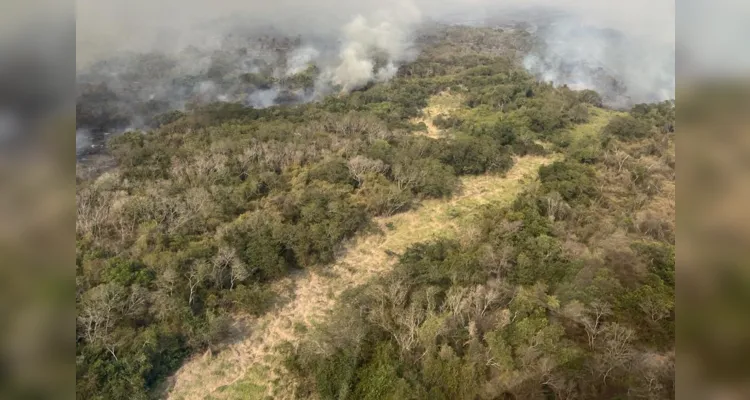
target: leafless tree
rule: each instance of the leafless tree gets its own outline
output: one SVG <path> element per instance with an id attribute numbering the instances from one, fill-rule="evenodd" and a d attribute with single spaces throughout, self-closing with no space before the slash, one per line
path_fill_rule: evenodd
<path id="1" fill-rule="evenodd" d="M 380 160 L 375 160 L 362 156 L 357 156 L 349 160 L 347 164 L 351 175 L 360 184 L 362 184 L 367 174 L 376 173 L 383 173 L 387 171 L 387 165 Z"/>
<path id="2" fill-rule="evenodd" d="M 577 385 L 575 381 L 569 380 L 562 376 L 552 373 L 547 373 L 543 375 L 542 385 L 551 389 L 555 395 L 555 399 L 564 400 L 571 400 L 579 398 L 577 391 Z"/>
<path id="3" fill-rule="evenodd" d="M 483 266 L 492 272 L 496 278 L 501 279 L 503 278 L 509 269 L 510 265 L 510 261 L 513 253 L 512 247 L 506 243 L 501 243 L 503 244 L 499 247 L 488 244 L 482 245 L 479 259 Z"/>
<path id="4" fill-rule="evenodd" d="M 112 217 L 114 225 L 120 237 L 120 241 L 124 243 L 134 235 L 139 224 L 150 219 L 156 219 L 157 214 L 155 205 L 150 196 L 135 195 L 125 197 L 112 204 Z"/>
<path id="5" fill-rule="evenodd" d="M 185 274 L 188 282 L 189 296 L 189 300 L 188 304 L 192 305 L 197 288 L 202 284 L 208 275 L 210 266 L 208 264 L 205 260 L 200 260 L 192 263 Z"/>
<path id="6" fill-rule="evenodd" d="M 662 354 L 651 352 L 634 355 L 632 370 L 638 378 L 638 384 L 634 384 L 629 388 L 628 393 L 632 398 L 661 399 L 669 396 L 665 393 L 668 389 L 663 382 L 670 381 L 674 378 L 674 359 L 673 354 Z"/>
<path id="7" fill-rule="evenodd" d="M 416 304 L 412 304 L 406 313 L 400 314 L 399 322 L 404 327 L 404 332 L 401 336 L 400 344 L 405 351 L 410 351 L 418 341 L 418 330 L 425 319 L 425 312 L 423 308 Z"/>
<path id="8" fill-rule="evenodd" d="M 600 374 L 605 384 L 612 372 L 619 369 L 626 369 L 629 363 L 633 360 L 634 352 L 631 346 L 631 342 L 635 339 L 635 334 L 632 329 L 621 325 L 617 323 L 606 323 L 603 331 L 603 337 L 598 354 L 599 368 Z"/>
<path id="9" fill-rule="evenodd" d="M 459 319 L 465 323 L 462 311 L 465 304 L 466 298 L 468 293 L 468 289 L 463 288 L 454 286 L 450 288 L 448 292 L 444 303 L 443 304 L 443 310 L 452 313 L 450 314 Z"/>
<path id="10" fill-rule="evenodd" d="M 423 182 L 427 175 L 427 171 L 416 165 L 408 164 L 407 165 L 399 163 L 395 165 L 393 171 L 395 179 L 399 189 L 410 189 L 418 185 Z"/>
<path id="11" fill-rule="evenodd" d="M 238 261 L 236 252 L 233 248 L 225 247 L 220 247 L 217 253 L 212 260 L 212 277 L 215 284 L 220 288 L 223 286 L 227 273 L 229 273 L 231 281 L 231 271 L 232 265 Z"/>
<path id="12" fill-rule="evenodd" d="M 353 112 L 351 112 L 343 117 L 336 115 L 330 115 L 324 119 L 324 126 L 327 130 L 338 133 L 342 136 L 349 137 L 356 135 L 362 135 L 366 137 L 368 141 L 380 139 L 387 139 L 390 134 L 383 122 L 369 115 Z"/>
<path id="13" fill-rule="evenodd" d="M 178 283 L 179 279 L 179 274 L 173 267 L 168 267 L 163 270 L 157 279 L 157 285 L 166 295 L 171 297 Z"/>
<path id="14" fill-rule="evenodd" d="M 115 350 L 116 342 L 112 334 L 117 322 L 123 317 L 123 311 L 130 309 L 134 304 L 122 286 L 111 283 L 107 283 L 95 287 L 84 294 L 78 315 L 78 322 L 81 327 L 83 338 L 89 343 L 102 345 L 117 361 Z"/>
<path id="15" fill-rule="evenodd" d="M 548 217 L 551 221 L 555 221 L 557 219 L 563 219 L 570 214 L 571 208 L 564 200 L 561 195 L 557 192 L 551 192 L 544 196 L 543 198 L 545 210 Z"/>
<path id="16" fill-rule="evenodd" d="M 76 232 L 83 235 L 90 234 L 95 237 L 99 237 L 104 226 L 110 219 L 111 215 L 110 211 L 112 196 L 110 192 L 90 188 L 86 188 L 78 192 L 76 198 L 77 209 L 76 220 Z"/>
<path id="17" fill-rule="evenodd" d="M 374 294 L 378 301 L 377 305 L 372 311 L 370 315 L 373 321 L 387 332 L 389 332 L 400 346 L 401 350 L 406 352 L 411 350 L 415 346 L 418 341 L 418 331 L 419 327 L 425 319 L 426 313 L 420 304 L 414 303 L 407 305 L 408 287 L 401 282 L 392 282 L 391 284 L 383 285 L 379 285 L 374 288 Z"/>
<path id="18" fill-rule="evenodd" d="M 227 170 L 226 165 L 228 159 L 226 155 L 219 153 L 213 153 L 205 154 L 205 153 L 196 156 L 193 161 L 192 168 L 194 175 L 198 181 L 210 185 L 216 184 L 225 174 Z"/>
<path id="19" fill-rule="evenodd" d="M 130 287 L 130 293 L 124 301 L 122 309 L 122 315 L 129 317 L 137 317 L 141 316 L 146 312 L 148 303 L 150 296 L 149 290 L 138 285 L 134 285 Z"/>
<path id="20" fill-rule="evenodd" d="M 245 264 L 237 257 L 232 261 L 230 273 L 230 290 L 233 290 L 235 282 L 240 282 L 245 280 L 250 276 L 249 272 Z"/>
<path id="21" fill-rule="evenodd" d="M 590 347 L 593 348 L 597 337 L 603 329 L 603 318 L 613 313 L 609 304 L 595 301 L 591 303 L 586 311 L 586 315 L 579 320 L 586 330 Z"/>
<path id="22" fill-rule="evenodd" d="M 475 286 L 474 290 L 469 293 L 467 299 L 472 321 L 482 317 L 490 310 L 501 301 L 504 292 L 496 285 L 486 284 L 488 285 L 479 285 Z"/>

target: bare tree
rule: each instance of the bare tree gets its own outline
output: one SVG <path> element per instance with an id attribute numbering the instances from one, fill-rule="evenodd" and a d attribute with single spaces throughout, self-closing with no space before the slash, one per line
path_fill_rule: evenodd
<path id="1" fill-rule="evenodd" d="M 383 161 L 370 159 L 359 155 L 349 160 L 347 164 L 351 175 L 360 184 L 362 184 L 367 174 L 376 173 L 383 173 L 387 171 L 388 167 Z"/>
<path id="2" fill-rule="evenodd" d="M 586 311 L 586 315 L 582 317 L 579 321 L 584 327 L 587 334 L 590 347 L 593 348 L 597 337 L 603 329 L 603 318 L 613 313 L 609 304 L 595 301 L 591 303 Z"/>
<path id="3" fill-rule="evenodd" d="M 499 279 L 503 278 L 510 268 L 510 261 L 513 255 L 513 249 L 510 244 L 503 242 L 499 249 L 495 246 L 488 244 L 482 245 L 479 259 L 483 266 L 493 273 L 496 278 Z"/>
<path id="4" fill-rule="evenodd" d="M 597 302 L 593 302 L 587 307 L 578 301 L 573 301 L 566 304 L 560 312 L 561 315 L 582 325 L 586 332 L 590 348 L 594 349 L 597 337 L 604 329 L 604 318 L 612 313 L 611 307 L 607 303 Z"/>
<path id="5" fill-rule="evenodd" d="M 184 195 L 179 197 L 167 195 L 163 190 L 154 190 L 150 195 L 151 200 L 155 206 L 156 219 L 160 226 L 166 227 L 167 233 L 173 234 L 178 232 L 183 228 L 193 223 L 199 218 L 208 215 L 212 206 L 212 201 L 210 193 L 203 188 L 190 188 L 186 190 Z"/>
<path id="6" fill-rule="evenodd" d="M 212 275 L 215 284 L 222 289 L 227 273 L 229 273 L 231 281 L 231 271 L 232 265 L 238 261 L 236 251 L 232 248 L 222 246 L 212 260 Z"/>
<path id="7" fill-rule="evenodd" d="M 230 267 L 230 290 L 233 290 L 235 282 L 239 282 L 243 281 L 249 277 L 250 275 L 246 266 L 238 257 L 235 257 Z"/>
<path id="8" fill-rule="evenodd" d="M 652 289 L 648 295 L 642 297 L 639 302 L 639 307 L 649 318 L 653 322 L 658 322 L 669 316 L 671 311 L 674 307 L 674 299 L 666 293 L 657 291 Z"/>
<path id="9" fill-rule="evenodd" d="M 653 352 L 646 352 L 635 355 L 633 359 L 633 367 L 630 369 L 635 372 L 638 379 L 638 383 L 631 386 L 628 390 L 628 394 L 633 398 L 660 399 L 670 396 L 666 393 L 668 389 L 664 383 L 670 381 L 674 378 L 674 359 L 673 354 L 661 354 Z"/>
<path id="10" fill-rule="evenodd" d="M 561 195 L 557 192 L 551 192 L 544 196 L 543 198 L 545 210 L 548 217 L 551 221 L 555 221 L 557 219 L 563 219 L 570 214 L 571 208 L 564 200 Z"/>
<path id="11" fill-rule="evenodd" d="M 119 234 L 121 242 L 125 242 L 132 237 L 140 223 L 150 219 L 156 219 L 155 205 L 151 197 L 143 196 L 127 196 L 112 204 L 112 217 L 114 225 Z"/>
<path id="12" fill-rule="evenodd" d="M 445 301 L 443 304 L 443 309 L 450 312 L 453 316 L 460 319 L 463 324 L 464 322 L 464 317 L 462 312 L 463 308 L 466 303 L 466 298 L 468 293 L 468 289 L 453 286 L 449 290 L 446 297 Z"/>
<path id="13" fill-rule="evenodd" d="M 198 181 L 211 185 L 216 184 L 225 174 L 227 170 L 226 165 L 228 158 L 224 154 L 218 153 L 209 153 L 209 155 L 201 154 L 195 157 L 193 161 L 192 168 L 194 175 Z"/>
<path id="14" fill-rule="evenodd" d="M 617 174 L 621 173 L 624 167 L 628 165 L 629 161 L 632 161 L 632 157 L 627 153 L 623 151 L 618 149 L 614 149 L 614 150 L 605 154 L 605 162 L 610 165 L 617 168 Z"/>
<path id="15" fill-rule="evenodd" d="M 394 282 L 391 284 L 379 285 L 374 288 L 374 294 L 378 301 L 377 305 L 370 314 L 373 322 L 392 335 L 400 347 L 402 351 L 409 351 L 415 346 L 418 341 L 418 331 L 419 327 L 426 317 L 426 312 L 420 305 L 413 303 L 407 306 L 408 291 L 408 287 L 401 282 Z"/>
<path id="16" fill-rule="evenodd" d="M 383 122 L 369 115 L 353 112 L 351 112 L 343 117 L 336 115 L 330 115 L 324 119 L 324 126 L 327 130 L 338 133 L 346 137 L 350 137 L 354 135 L 362 135 L 366 137 L 369 142 L 378 139 L 387 139 L 390 134 Z"/>
<path id="17" fill-rule="evenodd" d="M 241 177 L 248 175 L 253 165 L 259 163 L 260 159 L 260 155 L 258 152 L 258 146 L 250 146 L 252 147 L 245 148 L 243 152 L 237 156 L 237 161 L 240 167 L 240 171 Z"/>
<path id="18" fill-rule="evenodd" d="M 171 297 L 177 284 L 179 280 L 179 274 L 175 269 L 171 267 L 167 267 L 159 276 L 157 279 L 157 283 L 158 287 L 164 291 L 167 295 Z"/>
<path id="19" fill-rule="evenodd" d="M 407 352 L 411 350 L 418 341 L 418 330 L 425 318 L 425 313 L 423 308 L 416 304 L 412 303 L 408 310 L 401 310 L 395 314 L 397 323 L 399 328 L 394 336 L 402 349 Z"/>
<path id="20" fill-rule="evenodd" d="M 542 385 L 551 389 L 555 395 L 555 399 L 564 400 L 572 400 L 580 397 L 577 391 L 577 384 L 575 381 L 569 380 L 559 374 L 549 373 L 545 373 L 543 377 Z"/>
<path id="21" fill-rule="evenodd" d="M 172 157 L 171 162 L 170 173 L 172 177 L 177 183 L 182 184 L 191 185 L 195 179 L 190 163 L 182 158 L 176 157 Z"/>
<path id="22" fill-rule="evenodd" d="M 88 188 L 80 191 L 76 197 L 77 210 L 76 219 L 76 230 L 78 234 L 90 234 L 95 237 L 100 236 L 103 228 L 110 218 L 111 214 L 110 208 L 113 195 L 109 192 Z"/>
<path id="23" fill-rule="evenodd" d="M 143 315 L 147 310 L 147 305 L 150 297 L 150 293 L 147 289 L 138 285 L 134 285 L 130 287 L 130 293 L 126 298 L 123 304 L 122 311 L 123 316 L 132 317 L 138 317 Z"/>
<path id="24" fill-rule="evenodd" d="M 413 164 L 404 165 L 399 163 L 395 165 L 393 171 L 395 179 L 399 189 L 410 189 L 422 183 L 427 175 L 427 171 Z"/>
<path id="25" fill-rule="evenodd" d="M 122 317 L 124 309 L 129 309 L 133 305 L 123 287 L 112 282 L 94 287 L 83 295 L 78 316 L 78 322 L 81 327 L 83 338 L 89 343 L 102 345 L 117 361 L 115 350 L 116 341 L 112 334 L 115 327 Z"/>
<path id="26" fill-rule="evenodd" d="M 387 203 L 388 205 L 385 211 L 384 215 L 388 216 L 392 215 L 401 210 L 405 209 L 411 203 L 411 199 L 409 195 L 404 195 L 404 190 L 395 185 L 390 185 L 387 197 Z"/>
<path id="27" fill-rule="evenodd" d="M 634 352 L 630 345 L 635 338 L 635 334 L 632 329 L 616 323 L 606 323 L 603 331 L 603 339 L 600 350 L 597 357 L 599 362 L 599 371 L 604 383 L 606 384 L 607 378 L 611 375 L 613 371 L 620 369 L 626 369 L 629 363 L 633 360 Z"/>
<path id="28" fill-rule="evenodd" d="M 467 300 L 473 321 L 482 317 L 497 304 L 502 300 L 503 293 L 497 285 L 477 285 L 472 292 L 469 293 Z"/>
<path id="29" fill-rule="evenodd" d="M 209 267 L 208 263 L 204 260 L 199 260 L 191 264 L 186 273 L 186 277 L 188 281 L 189 297 L 189 304 L 192 305 L 197 288 L 203 283 L 207 276 L 209 272 Z"/>

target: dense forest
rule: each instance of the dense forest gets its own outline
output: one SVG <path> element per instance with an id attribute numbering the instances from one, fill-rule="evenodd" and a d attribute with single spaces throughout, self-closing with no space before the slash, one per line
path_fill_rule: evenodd
<path id="1" fill-rule="evenodd" d="M 400 67 L 395 78 L 345 94 L 333 94 L 313 103 L 281 102 L 263 109 L 236 103 L 189 103 L 180 111 L 149 113 L 150 129 L 114 135 L 106 142 L 107 167 L 79 162 L 77 173 L 77 399 L 146 399 L 160 394 L 160 386 L 191 356 L 209 349 L 220 351 L 236 315 L 262 315 L 284 301 L 272 284 L 298 271 L 325 267 L 337 259 L 345 242 L 372 229 L 374 219 L 411 211 L 428 199 L 448 199 L 460 192 L 463 176 L 504 175 L 519 157 L 535 155 L 553 160 L 538 169 L 538 177 L 509 204 L 490 204 L 478 209 L 475 224 L 464 235 L 414 244 L 397 257 L 396 267 L 361 286 L 349 288 L 323 323 L 299 331 L 299 343 L 281 346 L 284 374 L 273 397 L 376 399 L 485 399 L 674 398 L 674 103 L 640 104 L 621 112 L 606 108 L 599 93 L 541 82 L 525 70 L 520 61 L 534 40 L 525 31 L 482 28 L 446 27 L 421 37 L 419 58 Z M 318 72 L 312 65 L 284 84 L 305 92 Z M 424 111 L 436 97 L 449 98 L 455 106 L 427 120 Z M 266 87 L 270 77 L 261 73 L 237 77 L 239 86 Z M 103 114 L 89 113 L 80 116 L 93 126 Z"/>

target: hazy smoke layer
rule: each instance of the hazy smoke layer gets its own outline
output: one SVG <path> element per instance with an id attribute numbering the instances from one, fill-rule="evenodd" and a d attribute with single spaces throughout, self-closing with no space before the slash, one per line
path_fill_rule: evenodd
<path id="1" fill-rule="evenodd" d="M 539 29 L 538 34 L 544 40 L 540 48 L 528 55 L 524 61 L 524 66 L 544 80 L 567 85 L 575 89 L 594 89 L 602 94 L 606 103 L 616 107 L 624 107 L 637 103 L 662 101 L 674 98 L 675 84 L 675 54 L 673 45 L 648 41 L 648 39 L 629 36 L 625 33 L 611 29 L 604 29 L 583 25 L 578 21 L 568 18 L 563 18 Z"/>
<path id="2" fill-rule="evenodd" d="M 559 84 L 598 90 L 610 105 L 618 106 L 670 98 L 674 96 L 674 6 L 667 0 L 607 2 L 592 0 L 507 0 L 500 3 L 487 0 L 359 0 L 279 0 L 272 2 L 240 0 L 78 0 L 77 25 L 78 126 L 93 135 L 157 125 L 156 117 L 165 112 L 213 101 L 240 102 L 257 108 L 310 101 L 330 93 L 346 92 L 393 77 L 400 65 L 413 59 L 419 53 L 414 44 L 419 28 L 430 22 L 485 24 L 525 23 L 541 40 L 523 62 L 538 77 Z"/>

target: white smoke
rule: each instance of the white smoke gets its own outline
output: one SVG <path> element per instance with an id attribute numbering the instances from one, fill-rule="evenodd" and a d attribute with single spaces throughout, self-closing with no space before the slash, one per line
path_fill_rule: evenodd
<path id="1" fill-rule="evenodd" d="M 525 60 L 532 71 L 557 83 L 608 91 L 599 78 L 590 78 L 590 71 L 599 71 L 594 75 L 613 74 L 626 89 L 623 99 L 636 101 L 655 100 L 674 95 L 674 2 L 669 0 L 637 0 L 613 2 L 594 0 L 407 0 L 311 0 L 278 0 L 271 2 L 243 0 L 79 0 L 77 10 L 77 57 L 83 67 L 87 61 L 101 59 L 103 52 L 118 53 L 125 51 L 179 51 L 189 47 L 220 50 L 225 45 L 227 33 L 241 28 L 246 30 L 274 28 L 285 35 L 316 39 L 291 54 L 287 60 L 287 70 L 280 72 L 279 76 L 289 76 L 303 71 L 310 64 L 317 64 L 327 82 L 347 90 L 358 88 L 372 81 L 388 79 L 402 63 L 413 57 L 413 35 L 423 21 L 487 23 L 502 18 L 523 18 L 534 24 L 557 10 L 566 16 L 544 30 L 545 50 Z M 206 64 L 191 61 L 186 68 L 204 69 Z M 250 63 L 242 68 L 247 72 L 256 73 L 259 67 Z M 615 40 L 608 32 L 616 32 L 623 37 Z"/>
<path id="2" fill-rule="evenodd" d="M 292 76 L 300 73 L 306 70 L 309 66 L 312 63 L 320 57 L 320 51 L 310 46 L 306 46 L 297 49 L 292 52 L 288 58 L 287 63 L 287 69 L 284 76 Z M 258 72 L 256 67 L 256 70 L 250 72 Z"/>
<path id="3" fill-rule="evenodd" d="M 485 24 L 524 22 L 542 42 L 524 61 L 526 68 L 541 79 L 576 88 L 590 88 L 602 93 L 610 105 L 622 105 L 674 97 L 674 5 L 668 0 L 634 0 L 627 2 L 602 2 L 595 0 L 506 0 L 502 2 L 487 0 L 365 0 L 356 2 L 341 0 L 278 0 L 271 2 L 240 0 L 162 0 L 79 0 L 77 28 L 79 71 L 88 68 L 92 61 L 109 58 L 103 54 L 145 53 L 154 52 L 167 55 L 174 63 L 163 83 L 137 83 L 116 62 L 104 68 L 112 75 L 100 74 L 100 79 L 119 92 L 131 93 L 147 89 L 148 94 L 140 96 L 143 101 L 165 99 L 172 105 L 183 106 L 192 95 L 210 100 L 242 101 L 255 107 L 265 107 L 278 99 L 306 101 L 320 97 L 334 90 L 351 91 L 371 83 L 391 79 L 402 65 L 416 57 L 415 37 L 420 27 L 429 22 Z M 313 64 L 318 74 L 311 92 L 283 86 L 285 79 L 306 71 Z M 248 87 L 239 83 L 243 74 L 269 75 L 277 80 Z M 258 42 L 257 37 L 298 38 L 294 41 Z M 204 79 L 209 70 L 215 71 L 210 85 L 189 80 Z"/>
<path id="4" fill-rule="evenodd" d="M 410 2 L 402 2 L 398 9 L 386 9 L 376 12 L 374 16 L 369 18 L 359 14 L 350 22 L 343 27 L 342 32 L 344 40 L 339 55 L 340 63 L 333 71 L 332 81 L 336 85 L 340 85 L 345 92 L 361 87 L 374 80 L 386 80 L 395 75 L 396 65 L 405 62 L 415 55 L 410 35 L 421 21 L 421 12 Z M 387 64 L 376 69 L 375 61 L 373 55 L 377 52 L 382 52 L 387 58 Z"/>
<path id="5" fill-rule="evenodd" d="M 274 87 L 266 90 L 255 91 L 249 95 L 247 99 L 247 103 L 251 106 L 255 108 L 266 108 L 272 106 L 276 104 L 276 100 L 280 93 L 280 89 L 278 87 Z"/>
<path id="6" fill-rule="evenodd" d="M 604 97 L 605 102 L 615 107 L 624 107 L 636 103 L 660 101 L 674 98 L 675 86 L 675 65 L 674 44 L 664 43 L 610 29 L 604 29 L 586 25 L 575 17 L 564 17 L 541 28 L 536 32 L 543 40 L 541 47 L 524 58 L 524 67 L 544 80 L 578 89 L 591 89 L 600 92 Z"/>

